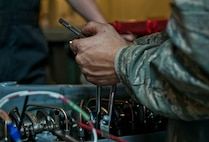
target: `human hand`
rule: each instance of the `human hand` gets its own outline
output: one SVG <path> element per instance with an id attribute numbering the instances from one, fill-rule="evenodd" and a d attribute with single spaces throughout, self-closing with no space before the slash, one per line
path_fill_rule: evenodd
<path id="1" fill-rule="evenodd" d="M 137 37 L 137 35 L 132 34 L 134 33 L 128 32 L 125 34 L 120 34 L 122 38 L 123 37 L 127 42 L 129 42 L 131 45 L 132 43 Z"/>
<path id="2" fill-rule="evenodd" d="M 76 56 L 75 58 L 77 62 L 80 66 L 81 71 L 89 82 L 99 85 L 112 85 L 118 83 L 119 81 L 114 68 L 114 59 L 116 54 L 119 49 L 123 47 L 128 45 L 128 44 L 115 30 L 111 25 L 107 24 L 102 24 L 94 22 L 89 22 L 87 25 L 82 28 L 82 32 L 83 34 L 88 36 L 87 38 L 77 39 L 73 40 L 73 41 L 70 47 Z"/>

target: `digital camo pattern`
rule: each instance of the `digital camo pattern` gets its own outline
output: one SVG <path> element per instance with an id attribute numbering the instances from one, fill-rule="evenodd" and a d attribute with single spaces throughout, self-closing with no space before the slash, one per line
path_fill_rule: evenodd
<path id="1" fill-rule="evenodd" d="M 115 65 L 116 71 L 122 83 L 126 85 L 130 93 L 134 99 L 138 99 L 143 104 L 154 111 L 171 118 L 186 120 L 192 120 L 209 119 L 209 25 L 208 27 L 209 19 L 209 0 L 175 0 L 171 5 L 172 11 L 166 31 L 166 33 L 158 33 L 137 39 L 134 45 L 123 48 L 117 53 L 115 60 Z"/>

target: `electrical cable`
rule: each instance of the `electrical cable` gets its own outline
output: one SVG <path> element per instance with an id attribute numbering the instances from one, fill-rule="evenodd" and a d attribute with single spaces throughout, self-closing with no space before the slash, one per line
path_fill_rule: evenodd
<path id="1" fill-rule="evenodd" d="M 83 108 L 84 100 L 82 99 L 80 103 L 80 108 Z M 80 113 L 79 115 L 79 119 L 82 123 L 82 117 Z"/>
<path id="2" fill-rule="evenodd" d="M 12 122 L 12 121 L 8 114 L 4 111 L 0 109 L 0 118 L 1 118 L 5 121 L 5 125 L 6 124 L 9 131 L 9 133 L 11 137 L 14 141 L 15 142 L 22 142 L 20 133 L 13 123 Z"/>
<path id="3" fill-rule="evenodd" d="M 115 141 L 120 142 L 128 142 L 125 140 L 121 139 L 118 137 L 111 134 L 109 134 L 109 138 Z M 83 128 L 87 130 L 91 131 L 92 128 L 89 126 L 81 122 L 78 122 L 78 125 Z M 102 131 L 98 129 L 96 129 L 96 133 L 100 135 L 102 135 Z"/>
<path id="4" fill-rule="evenodd" d="M 7 113 L 3 110 L 0 109 L 0 118 L 6 122 L 7 121 L 11 121 L 11 119 Z M 5 130 L 5 139 L 4 137 L 5 141 L 8 141 L 8 135 L 7 130 L 8 132 L 7 128 L 7 124 L 5 122 L 5 126 L 3 127 L 5 127 L 4 132 Z"/>
<path id="5" fill-rule="evenodd" d="M 7 113 L 3 110 L 0 109 L 0 118 L 4 120 L 5 121 L 11 121 L 11 119 Z"/>
<path id="6" fill-rule="evenodd" d="M 98 140 L 96 129 L 95 129 L 93 124 L 91 120 L 88 120 L 88 124 L 90 125 L 90 128 L 92 128 L 93 138 L 94 136 L 94 142 L 97 142 L 97 138 Z"/>
<path id="7" fill-rule="evenodd" d="M 47 95 L 56 99 L 58 99 L 66 103 L 70 106 L 71 106 L 71 108 L 80 113 L 81 113 L 81 114 L 86 121 L 88 121 L 88 123 L 90 126 L 93 134 L 94 140 L 94 142 L 97 142 L 98 138 L 96 132 L 96 130 L 90 119 L 90 116 L 78 106 L 72 101 L 69 100 L 69 99 L 62 95 L 58 93 L 49 91 L 32 91 L 24 90 L 26 91 L 21 91 L 15 92 L 8 94 L 1 99 L 0 102 L 0 107 L 1 109 L 3 105 L 9 101 L 13 99 L 25 96 L 32 95 L 38 95 L 42 94 L 43 95 Z"/>

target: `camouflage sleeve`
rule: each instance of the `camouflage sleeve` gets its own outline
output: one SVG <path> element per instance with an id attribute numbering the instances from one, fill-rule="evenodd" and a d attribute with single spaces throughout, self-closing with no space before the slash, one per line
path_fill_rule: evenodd
<path id="1" fill-rule="evenodd" d="M 134 41 L 134 44 L 140 45 L 149 44 L 160 44 L 167 40 L 168 38 L 167 33 L 164 31 L 156 33 L 150 35 L 144 36 L 139 38 Z"/>
<path id="2" fill-rule="evenodd" d="M 209 40 L 209 25 L 208 27 L 209 19 L 209 1 L 205 0 L 193 1 L 195 0 L 176 0 L 171 6 L 172 12 L 166 31 L 169 38 L 167 38 L 160 33 L 154 35 L 143 37 L 135 41 L 135 45 L 129 46 L 121 49 L 117 54 L 115 58 L 115 68 L 119 78 L 124 85 L 126 86 L 133 98 L 139 100 L 144 105 L 156 112 L 168 117 L 186 120 L 209 119 Z"/>

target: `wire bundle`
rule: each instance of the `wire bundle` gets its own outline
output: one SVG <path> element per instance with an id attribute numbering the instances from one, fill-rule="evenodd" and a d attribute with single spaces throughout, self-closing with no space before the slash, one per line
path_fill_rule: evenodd
<path id="1" fill-rule="evenodd" d="M 31 91 L 25 90 L 27 91 L 20 91 L 12 93 L 9 94 L 3 97 L 0 101 L 0 108 L 9 101 L 15 98 L 16 98 L 32 95 L 38 95 L 42 94 L 43 95 L 47 95 L 53 98 L 58 99 L 66 103 L 73 109 L 76 111 L 78 111 L 83 117 L 86 121 L 88 121 L 90 126 L 91 126 L 94 139 L 94 142 L 97 142 L 98 138 L 96 132 L 96 128 L 95 130 L 94 126 L 90 120 L 90 119 L 89 115 L 74 103 L 64 96 L 58 93 L 49 91 Z M 18 142 L 20 141 L 15 141 Z"/>
<path id="2" fill-rule="evenodd" d="M 99 134 L 101 134 L 101 132 L 100 130 L 96 130 L 91 120 L 89 115 L 72 101 L 67 98 L 61 94 L 55 92 L 47 91 L 30 91 L 26 90 L 24 91 L 20 91 L 11 93 L 5 96 L 1 99 L 0 100 L 0 108 L 2 108 L 2 106 L 11 100 L 17 98 L 26 96 L 37 95 L 47 95 L 53 98 L 58 99 L 66 103 L 74 110 L 80 113 L 84 119 L 88 122 L 89 126 L 87 125 L 83 125 L 80 123 L 77 124 L 82 127 L 90 131 L 92 131 L 93 137 L 93 141 L 95 142 L 99 141 L 98 140 L 97 132 Z M 8 115 L 5 115 L 4 111 L 0 111 L 0 117 L 6 122 L 10 122 L 8 126 L 8 128 L 11 128 L 11 124 L 12 122 Z M 125 142 L 126 141 L 119 139 L 121 138 L 115 137 L 117 136 L 110 135 L 110 138 L 117 141 L 121 142 Z M 21 139 L 19 138 L 14 138 L 14 141 L 17 142 L 21 142 Z M 8 129 L 12 131 L 15 129 Z"/>

